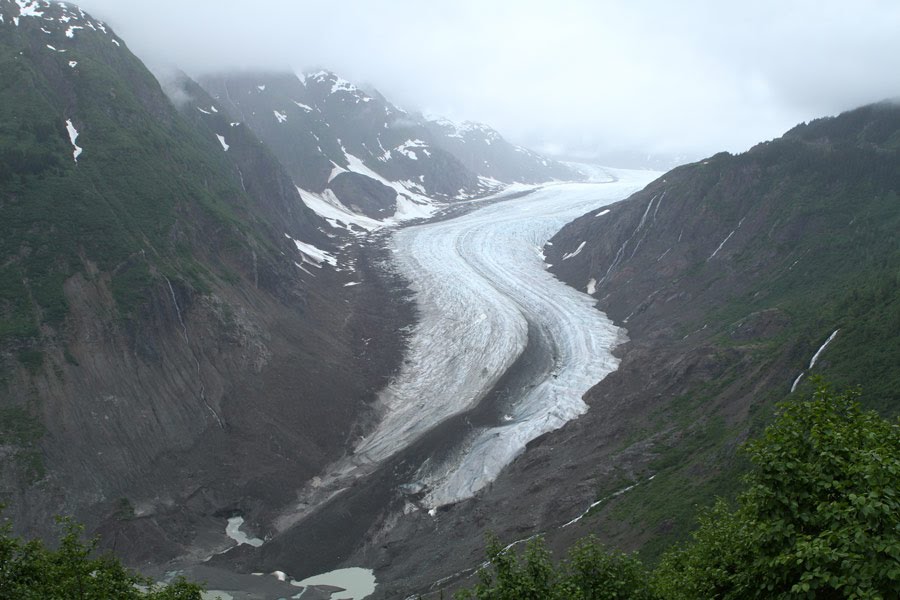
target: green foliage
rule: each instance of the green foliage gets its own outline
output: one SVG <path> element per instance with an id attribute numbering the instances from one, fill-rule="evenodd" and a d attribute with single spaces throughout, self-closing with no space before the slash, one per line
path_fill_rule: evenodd
<path id="1" fill-rule="evenodd" d="M 455 595 L 458 600 L 609 600 L 620 599 L 649 600 L 655 598 L 647 584 L 648 578 L 643 566 L 636 557 L 606 550 L 593 538 L 584 539 L 570 550 L 567 560 L 555 566 L 540 537 L 530 540 L 521 556 L 512 549 L 503 547 L 495 537 L 489 537 L 487 546 L 488 564 L 479 571 L 479 582 L 473 590 L 462 590 Z"/>
<path id="2" fill-rule="evenodd" d="M 76 78 L 63 62 L 59 71 L 32 56 L 27 38 L 15 35 L 0 39 L 0 342 L 34 340 L 43 324 L 59 332 L 70 310 L 63 284 L 79 272 L 91 280 L 99 270 L 102 282 L 109 285 L 118 315 L 127 318 L 138 315 L 151 287 L 161 284 L 158 272 L 189 283 L 198 291 L 211 276 L 203 266 L 203 252 L 216 253 L 205 240 L 212 239 L 223 247 L 240 247 L 252 216 L 245 212 L 243 197 L 223 153 L 212 140 L 181 118 L 165 98 L 153 77 L 133 55 L 83 34 Z M 66 128 L 68 118 L 78 127 L 84 152 L 75 164 Z"/>
<path id="3" fill-rule="evenodd" d="M 31 415 L 21 407 L 0 408 L 0 445 L 7 445 L 26 446 L 36 442 L 44 435 L 44 429 L 40 421 Z"/>
<path id="4" fill-rule="evenodd" d="M 821 383 L 811 400 L 783 403 L 775 420 L 760 437 L 744 446 L 752 465 L 734 509 L 721 499 L 699 516 L 699 526 L 688 543 L 670 548 L 652 573 L 647 572 L 636 557 L 606 551 L 591 537 L 572 549 L 567 560 L 555 566 L 539 539 L 530 542 L 521 557 L 492 538 L 488 541 L 488 566 L 479 571 L 480 581 L 473 590 L 458 592 L 457 599 L 500 600 L 531 598 L 704 600 L 714 598 L 723 600 L 828 598 L 887 599 L 900 596 L 900 426 L 860 407 L 857 390 L 837 394 Z"/>
<path id="5" fill-rule="evenodd" d="M 124 568 L 119 561 L 110 555 L 96 556 L 97 540 L 81 542 L 83 528 L 68 519 L 59 519 L 62 531 L 57 550 L 48 549 L 39 540 L 25 542 L 11 535 L 9 523 L 0 528 L 0 598 L 29 600 L 200 600 L 202 588 L 180 578 L 168 586 L 155 585 L 152 581 Z"/>
<path id="6" fill-rule="evenodd" d="M 18 352 L 18 360 L 30 373 L 35 374 L 43 367 L 44 359 L 44 354 L 42 351 L 34 349 L 28 349 Z"/>
<path id="7" fill-rule="evenodd" d="M 737 510 L 731 511 L 723 501 L 702 516 L 692 542 L 666 554 L 655 576 L 657 591 L 666 598 L 892 598 L 900 594 L 900 427 L 860 408 L 857 391 L 834 394 L 821 385 L 811 401 L 786 403 L 761 438 L 746 445 L 754 469 L 745 478 L 746 490 L 739 496 Z"/>
<path id="8" fill-rule="evenodd" d="M 29 485 L 43 478 L 45 473 L 43 456 L 37 444 L 45 433 L 45 429 L 39 420 L 20 407 L 0 408 L 0 446 L 8 446 L 7 450 L 13 459 L 18 468 L 19 475 L 23 484 Z"/>

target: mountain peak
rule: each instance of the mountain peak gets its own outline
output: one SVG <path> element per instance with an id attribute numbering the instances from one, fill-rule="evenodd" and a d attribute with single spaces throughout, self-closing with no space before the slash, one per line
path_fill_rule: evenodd
<path id="1" fill-rule="evenodd" d="M 54 2 L 46 0 L 0 0 L 0 25 L 6 24 L 11 27 L 36 27 L 56 43 L 46 45 L 53 46 L 52 51 L 64 52 L 68 49 L 59 43 L 63 40 L 74 40 L 81 34 L 90 31 L 109 37 L 114 45 L 121 46 L 121 42 L 104 22 L 94 18 L 77 6 L 62 2 Z"/>

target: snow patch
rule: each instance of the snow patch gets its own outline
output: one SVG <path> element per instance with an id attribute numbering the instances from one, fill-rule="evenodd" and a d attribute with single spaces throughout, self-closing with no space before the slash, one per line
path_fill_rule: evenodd
<path id="1" fill-rule="evenodd" d="M 401 154 L 412 160 L 418 160 L 418 156 L 414 149 L 421 149 L 424 155 L 430 157 L 431 153 L 428 149 L 427 144 L 421 140 L 415 139 L 417 140 L 409 140 L 394 149 Z"/>
<path id="2" fill-rule="evenodd" d="M 504 183 L 494 178 L 486 176 L 478 176 L 478 179 L 481 184 L 489 188 L 499 188 L 504 186 Z"/>
<path id="3" fill-rule="evenodd" d="M 118 47 L 122 46 L 121 45 L 119 41 L 113 38 L 110 41 Z M 104 32 L 105 34 L 105 31 Z"/>
<path id="4" fill-rule="evenodd" d="M 606 209 L 596 214 L 595 217 L 600 217 L 610 213 L 611 211 L 610 209 Z"/>
<path id="5" fill-rule="evenodd" d="M 586 244 L 586 241 L 582 241 L 581 243 L 574 252 L 569 253 L 564 256 L 562 260 L 566 260 L 574 257 L 581 253 L 584 248 Z"/>
<path id="6" fill-rule="evenodd" d="M 707 260 L 707 262 L 714 258 L 734 234 L 737 230 L 733 230 L 719 245 L 716 249 L 710 256 Z"/>
<path id="7" fill-rule="evenodd" d="M 17 27 L 18 25 L 18 19 L 21 17 L 42 17 L 45 13 L 42 11 L 37 11 L 41 4 L 36 0 L 29 1 L 23 0 L 15 0 L 15 4 L 18 5 L 20 11 L 18 17 L 14 17 L 14 21 Z"/>
<path id="8" fill-rule="evenodd" d="M 262 92 L 266 90 L 266 85 L 258 85 L 257 88 L 260 92 Z"/>
<path id="9" fill-rule="evenodd" d="M 293 101 L 295 105 L 296 105 L 307 112 L 313 112 L 314 109 L 308 105 L 295 101 Z"/>
<path id="10" fill-rule="evenodd" d="M 216 135 L 216 136 L 220 143 L 223 149 L 223 151 L 228 151 L 230 147 L 226 142 L 224 136 L 217 134 Z"/>
<path id="11" fill-rule="evenodd" d="M 65 35 L 68 38 L 74 38 L 75 34 L 75 31 L 78 30 L 84 29 L 83 27 L 79 26 L 72 25 L 66 30 Z"/>
<path id="12" fill-rule="evenodd" d="M 78 62 L 76 61 L 69 61 L 68 65 L 72 68 L 74 69 L 77 66 Z"/>
<path id="13" fill-rule="evenodd" d="M 838 335 L 839 329 L 834 331 L 814 355 L 810 361 L 808 369 L 810 370 L 814 367 L 820 356 L 826 348 L 834 339 Z"/>
<path id="14" fill-rule="evenodd" d="M 285 113 L 273 110 L 274 115 L 278 123 L 282 123 L 286 122 L 288 118 L 286 114 Z"/>
<path id="15" fill-rule="evenodd" d="M 588 283 L 586 287 L 586 293 L 589 295 L 594 295 L 596 292 L 596 286 L 597 282 L 595 278 L 591 278 Z"/>
<path id="16" fill-rule="evenodd" d="M 303 256 L 305 262 L 319 268 L 321 268 L 323 262 L 335 267 L 337 266 L 337 260 L 334 255 L 311 244 L 293 238 L 285 232 L 285 236 L 292 241 Z"/>
<path id="17" fill-rule="evenodd" d="M 73 124 L 71 120 L 66 120 L 66 128 L 69 135 L 70 141 L 74 149 L 73 152 L 73 158 L 76 163 L 78 162 L 78 158 L 84 150 L 75 143 L 79 135 L 79 133 Z"/>
<path id="18" fill-rule="evenodd" d="M 401 183 L 390 181 L 368 168 L 359 158 L 349 153 L 343 148 L 348 164 L 348 169 L 353 172 L 364 175 L 376 180 L 385 185 L 394 189 L 398 195 L 396 201 L 397 209 L 392 219 L 386 222 L 396 222 L 418 218 L 425 218 L 434 214 L 438 208 L 433 200 L 422 195 L 415 193 L 404 187 Z"/>
<path id="19" fill-rule="evenodd" d="M 333 227 L 352 231 L 354 227 L 368 232 L 383 227 L 383 223 L 374 219 L 355 213 L 341 203 L 331 190 L 327 188 L 323 193 L 318 194 L 297 188 L 305 205 L 329 223 Z"/>

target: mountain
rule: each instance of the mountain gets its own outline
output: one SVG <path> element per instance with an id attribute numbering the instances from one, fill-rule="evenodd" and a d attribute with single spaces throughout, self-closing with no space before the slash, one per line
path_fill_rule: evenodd
<path id="1" fill-rule="evenodd" d="M 398 108 L 376 91 L 368 91 L 326 70 L 300 76 L 282 73 L 246 73 L 203 77 L 201 84 L 236 122 L 245 123 L 273 150 L 301 190 L 305 201 L 334 224 L 364 226 L 379 222 L 428 216 L 442 203 L 470 199 L 498 189 L 503 183 L 535 183 L 556 179 L 578 179 L 583 177 L 571 168 L 506 142 L 497 132 L 485 126 L 468 123 L 460 128 L 447 121 L 431 121 Z"/>
<path id="2" fill-rule="evenodd" d="M 390 275 L 375 272 L 374 262 L 342 229 L 335 229 L 303 203 L 290 175 L 250 128 L 227 119 L 201 87 L 183 77 L 173 84 L 188 101 L 175 106 L 151 74 L 110 27 L 69 4 L 0 0 L 0 311 L 0 476 L 7 513 L 25 533 L 45 534 L 53 527 L 47 515 L 73 513 L 130 562 L 165 559 L 190 549 L 207 552 L 230 545 L 224 534 L 225 517 L 240 513 L 252 524 L 267 510 L 290 501 L 293 491 L 284 481 L 304 482 L 343 451 L 346 440 L 365 424 L 372 395 L 399 362 L 402 341 L 396 331 L 411 318 L 406 305 L 395 302 Z M 380 339 L 378 356 L 365 351 L 369 339 Z"/>
<path id="3" fill-rule="evenodd" d="M 583 216 L 560 231 L 545 249 L 553 274 L 597 299 L 597 307 L 629 330 L 620 370 L 587 394 L 591 404 L 617 407 L 606 414 L 630 440 L 606 460 L 633 481 L 656 478 L 599 509 L 590 527 L 629 547 L 641 546 L 651 556 L 670 539 L 685 535 L 695 504 L 706 504 L 711 496 L 732 490 L 741 461 L 735 446 L 767 421 L 774 402 L 810 392 L 812 377 L 821 376 L 836 386 L 862 386 L 863 402 L 889 416 L 900 412 L 900 210 L 900 104 L 884 102 L 797 126 L 782 137 L 735 156 L 723 153 L 669 172 L 627 200 Z"/>
<path id="4" fill-rule="evenodd" d="M 352 556 L 351 561 L 376 566 L 379 597 L 449 597 L 455 588 L 474 586 L 483 557 L 486 530 L 520 551 L 535 534 L 543 536 L 548 548 L 559 556 L 588 534 L 621 551 L 638 551 L 651 565 L 672 542 L 684 539 L 696 523 L 697 510 L 712 505 L 717 496 L 733 498 L 746 463 L 739 445 L 771 422 L 774 403 L 807 397 L 815 375 L 823 375 L 836 386 L 861 384 L 866 403 L 891 416 L 900 412 L 900 289 L 900 202 L 900 106 L 886 102 L 800 126 L 741 155 L 720 154 L 670 171 L 626 200 L 595 210 L 564 227 L 542 250 L 553 274 L 592 297 L 614 322 L 627 329 L 628 341 L 616 349 L 621 365 L 583 396 L 590 410 L 557 430 L 536 438 L 478 497 L 438 509 L 433 515 L 405 519 Z"/>
<path id="5" fill-rule="evenodd" d="M 433 135 L 434 143 L 454 156 L 468 169 L 485 179 L 502 182 L 539 183 L 550 180 L 577 180 L 582 177 L 571 168 L 561 163 L 543 157 L 523 147 L 514 145 L 507 141 L 495 130 L 484 124 L 468 122 L 458 125 L 446 119 L 436 117 L 424 119 L 423 125 Z"/>

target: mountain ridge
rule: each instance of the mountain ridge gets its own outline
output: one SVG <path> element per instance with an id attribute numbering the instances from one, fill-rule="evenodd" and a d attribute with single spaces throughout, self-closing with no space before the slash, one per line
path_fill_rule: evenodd
<path id="1" fill-rule="evenodd" d="M 355 214 L 387 223 L 430 215 L 444 204 L 480 197 L 513 183 L 535 183 L 559 178 L 579 179 L 584 176 L 570 168 L 508 143 L 497 132 L 484 125 L 448 126 L 394 106 L 376 90 L 367 91 L 329 71 L 322 70 L 298 76 L 290 73 L 247 73 L 215 75 L 201 78 L 201 83 L 234 119 L 244 120 L 272 149 L 287 168 L 308 204 L 350 213 L 342 222 L 346 226 L 372 223 L 354 219 Z"/>
<path id="2" fill-rule="evenodd" d="M 224 534 L 226 517 L 236 512 L 263 523 L 265 511 L 287 502 L 292 492 L 276 481 L 303 481 L 340 453 L 356 427 L 366 427 L 367 403 L 401 358 L 401 326 L 413 318 L 390 273 L 380 273 L 382 260 L 308 209 L 281 164 L 250 130 L 171 103 L 157 81 L 110 28 L 68 4 L 0 1 L 0 72 L 0 156 L 15 158 L 0 167 L 0 391 L 0 451 L 7 457 L 0 472 L 7 512 L 23 533 L 50 535 L 49 514 L 74 514 L 129 562 L 157 561 L 190 552 L 221 550 L 232 542 Z M 366 351 L 366 339 L 382 340 L 378 356 Z M 181 84 L 197 96 L 203 91 L 186 79 Z"/>

